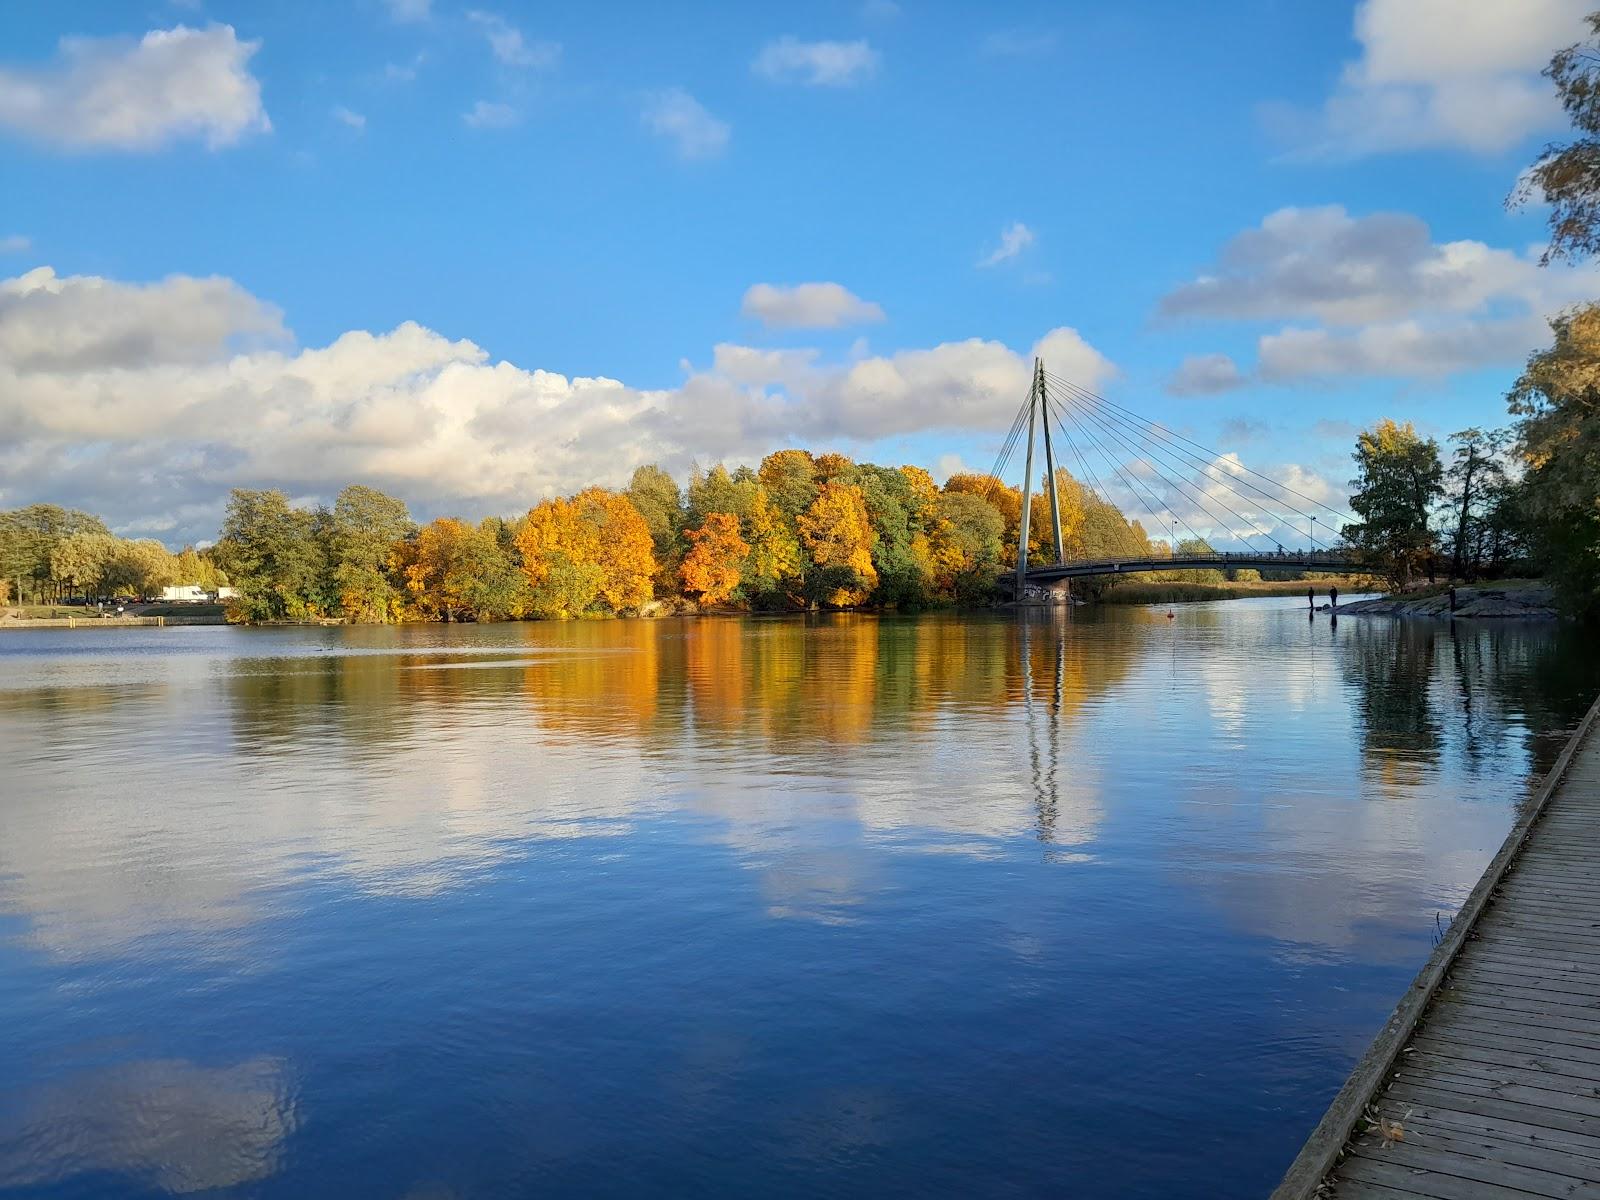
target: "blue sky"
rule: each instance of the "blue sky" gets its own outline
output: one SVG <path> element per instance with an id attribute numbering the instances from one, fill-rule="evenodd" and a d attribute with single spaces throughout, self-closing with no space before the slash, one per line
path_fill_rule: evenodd
<path id="1" fill-rule="evenodd" d="M 1506 421 L 1502 396 L 1552 310 L 1595 293 L 1591 272 L 1534 268 L 1543 212 L 1506 213 L 1505 192 L 1563 121 L 1538 70 L 1554 49 L 1580 37 L 1583 2 L 1536 0 L 1505 8 L 1451 0 L 974 6 L 904 0 L 810 5 L 527 5 L 375 0 L 313 6 L 152 2 L 0 7 L 0 302 L 0 372 L 13 396 L 0 447 L 0 505 L 47 499 L 101 508 L 117 527 L 174 541 L 209 536 L 228 486 L 278 486 L 309 500 L 357 478 L 399 491 L 418 513 L 511 511 L 591 481 L 620 484 L 638 462 L 738 461 L 791 442 L 937 469 L 989 467 L 1042 338 L 1051 366 L 1126 405 L 1340 501 L 1354 427 L 1393 414 L 1434 433 Z"/>

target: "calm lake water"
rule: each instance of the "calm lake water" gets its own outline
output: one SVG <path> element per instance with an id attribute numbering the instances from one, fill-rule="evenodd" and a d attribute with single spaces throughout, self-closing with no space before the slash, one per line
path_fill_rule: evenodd
<path id="1" fill-rule="evenodd" d="M 1307 616 L 1301 601 L 1267 600 L 1037 616 L 663 621 L 407 628 L 83 630 L 0 633 L 0 1188 L 31 1196 L 467 1197 L 556 1195 L 1245 1197 L 1267 1193 L 1422 960 L 1600 683 L 1596 650 L 1554 627 L 1458 628 Z"/>

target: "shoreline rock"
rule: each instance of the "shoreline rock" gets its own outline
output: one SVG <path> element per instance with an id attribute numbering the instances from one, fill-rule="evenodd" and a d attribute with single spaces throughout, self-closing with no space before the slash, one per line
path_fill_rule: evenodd
<path id="1" fill-rule="evenodd" d="M 1559 616 L 1551 589 L 1541 586 L 1498 588 L 1490 586 L 1461 586 L 1456 589 L 1456 608 L 1452 613 L 1448 592 L 1415 597 L 1389 596 L 1340 605 L 1333 615 L 1382 615 L 1439 619 L 1510 619 L 1543 620 L 1555 619 Z"/>

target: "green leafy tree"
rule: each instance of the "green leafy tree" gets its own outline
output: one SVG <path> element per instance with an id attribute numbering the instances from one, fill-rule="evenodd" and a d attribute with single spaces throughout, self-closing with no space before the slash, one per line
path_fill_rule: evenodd
<path id="1" fill-rule="evenodd" d="M 332 576 L 332 590 L 338 607 L 350 621 L 383 623 L 397 618 L 405 600 L 397 549 L 415 528 L 404 501 L 363 485 L 349 485 L 338 494 L 328 522 L 328 555 Z"/>
<path id="2" fill-rule="evenodd" d="M 677 589 L 685 547 L 683 537 L 685 518 L 682 493 L 676 481 L 655 464 L 638 467 L 631 478 L 627 494 L 649 529 L 657 565 L 655 583 L 657 595 L 671 594 Z"/>
<path id="3" fill-rule="evenodd" d="M 87 513 L 51 504 L 35 504 L 0 514 L 0 573 L 14 584 L 19 602 L 39 602 L 60 595 L 60 584 L 52 575 L 51 555 L 56 545 L 65 538 L 82 531 L 110 535 L 110 531 L 100 518 Z"/>
<path id="4" fill-rule="evenodd" d="M 1388 573 L 1393 583 L 1402 588 L 1419 569 L 1431 570 L 1435 544 L 1429 516 L 1443 491 L 1443 467 L 1436 441 L 1421 438 L 1409 422 L 1402 425 L 1386 418 L 1358 436 L 1354 458 L 1359 472 L 1352 482 L 1351 509 L 1361 520 L 1342 529 L 1347 542 Z"/>
<path id="5" fill-rule="evenodd" d="M 755 502 L 755 496 L 761 484 L 746 468 L 742 478 L 737 478 L 720 463 L 707 473 L 693 472 L 688 490 L 684 527 L 702 527 L 707 517 L 714 513 L 728 513 L 739 517 L 742 522 L 748 518 Z"/>
<path id="6" fill-rule="evenodd" d="M 231 493 L 215 557 L 239 591 L 229 610 L 233 618 L 246 621 L 301 620 L 318 614 L 326 576 L 324 550 L 318 539 L 314 514 L 291 506 L 282 491 L 236 489 Z"/>

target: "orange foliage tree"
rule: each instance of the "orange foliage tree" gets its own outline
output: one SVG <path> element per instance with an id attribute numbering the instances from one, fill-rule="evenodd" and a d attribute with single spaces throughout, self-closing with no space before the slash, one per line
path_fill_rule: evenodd
<path id="1" fill-rule="evenodd" d="M 627 495 L 596 487 L 581 492 L 569 500 L 547 500 L 531 510 L 515 538 L 527 579 L 534 590 L 538 609 L 550 615 L 573 616 L 586 610 L 599 598 L 613 613 L 640 608 L 653 597 L 652 577 L 656 568 L 650 529 Z"/>
<path id="2" fill-rule="evenodd" d="M 745 561 L 750 552 L 750 547 L 740 534 L 739 520 L 736 516 L 724 513 L 710 513 L 699 529 L 687 530 L 685 535 L 692 544 L 681 568 L 681 576 L 685 591 L 698 594 L 702 603 L 710 605 L 721 603 L 729 598 L 739 586 Z"/>
<path id="3" fill-rule="evenodd" d="M 854 485 L 831 482 L 821 486 L 816 500 L 797 520 L 800 537 L 810 556 L 814 568 L 809 589 L 815 599 L 830 606 L 843 607 L 862 603 L 877 585 L 878 575 L 871 559 L 875 537 L 862 490 Z"/>
<path id="4" fill-rule="evenodd" d="M 426 617 L 445 620 L 489 619 L 521 615 L 520 586 L 511 563 L 491 533 L 453 518 L 440 518 L 422 527 L 414 538 L 400 544 L 394 558 L 401 569 L 407 593 L 415 609 Z"/>

